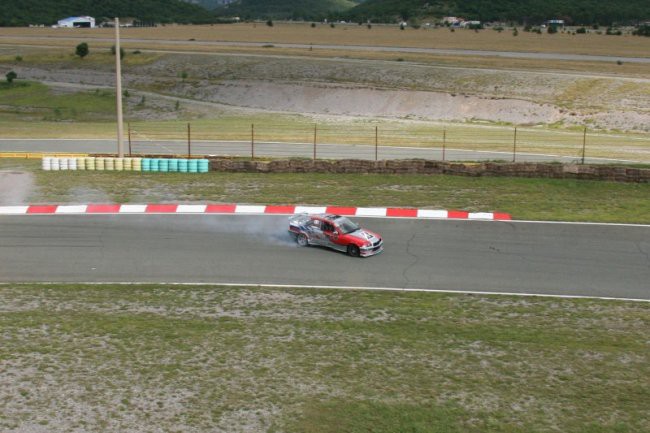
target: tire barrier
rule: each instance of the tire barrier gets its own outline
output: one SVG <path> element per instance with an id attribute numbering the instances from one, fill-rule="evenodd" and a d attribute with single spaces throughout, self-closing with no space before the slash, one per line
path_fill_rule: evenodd
<path id="1" fill-rule="evenodd" d="M 42 157 L 42 169 L 46 171 L 75 170 L 100 171 L 129 171 L 156 172 L 205 173 L 209 172 L 209 160 L 205 159 L 186 159 L 164 158 L 134 158 L 96 157 L 73 157 L 69 158 L 47 157 Z"/>

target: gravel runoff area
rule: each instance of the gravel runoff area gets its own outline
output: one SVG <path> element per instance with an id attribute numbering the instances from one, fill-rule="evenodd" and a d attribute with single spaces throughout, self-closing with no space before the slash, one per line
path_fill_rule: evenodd
<path id="1" fill-rule="evenodd" d="M 0 429 L 4 432 L 249 432 L 469 432 L 638 432 L 650 430 L 648 418 L 650 303 L 410 293 L 198 286 L 80 286 L 0 284 Z"/>

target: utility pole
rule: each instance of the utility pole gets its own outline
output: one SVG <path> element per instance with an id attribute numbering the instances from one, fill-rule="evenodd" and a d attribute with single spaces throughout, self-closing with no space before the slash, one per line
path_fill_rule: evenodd
<path id="1" fill-rule="evenodd" d="M 115 17 L 115 40 L 116 38 L 115 46 L 116 68 L 116 99 L 117 111 L 118 157 L 124 157 L 123 128 L 122 96 L 121 73 L 121 51 L 120 47 L 119 22 L 119 18 Z"/>

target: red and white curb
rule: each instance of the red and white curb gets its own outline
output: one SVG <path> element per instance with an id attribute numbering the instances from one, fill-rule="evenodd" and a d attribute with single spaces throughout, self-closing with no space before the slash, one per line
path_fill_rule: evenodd
<path id="1" fill-rule="evenodd" d="M 439 210 L 404 208 L 362 207 L 271 205 L 210 204 L 197 205 L 175 204 L 86 204 L 84 205 L 36 205 L 14 206 L 0 206 L 0 215 L 67 215 L 82 214 L 86 215 L 95 214 L 205 214 L 292 215 L 298 213 L 328 213 L 340 215 L 360 217 L 395 218 L 451 219 L 488 220 L 512 220 L 511 216 L 506 213 L 478 212 L 471 212 L 455 210 Z"/>

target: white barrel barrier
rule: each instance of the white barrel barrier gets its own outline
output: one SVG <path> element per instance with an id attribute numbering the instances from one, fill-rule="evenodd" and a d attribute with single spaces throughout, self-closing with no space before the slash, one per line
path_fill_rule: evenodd
<path id="1" fill-rule="evenodd" d="M 101 157 L 96 157 L 95 160 L 95 169 L 98 171 L 104 171 L 105 169 L 105 158 Z"/>
<path id="2" fill-rule="evenodd" d="M 124 169 L 124 158 L 121 158 L 117 157 L 119 158 L 114 158 L 114 169 L 117 171 L 123 171 Z"/>
<path id="3" fill-rule="evenodd" d="M 61 170 L 67 170 L 69 169 L 68 164 L 68 159 L 66 158 L 58 158 L 60 171 Z"/>
<path id="4" fill-rule="evenodd" d="M 76 158 L 67 158 L 68 161 L 67 162 L 69 170 L 77 170 L 77 162 Z"/>
<path id="5" fill-rule="evenodd" d="M 105 157 L 104 160 L 105 170 L 108 171 L 114 171 L 115 169 L 114 160 L 116 159 L 111 157 Z"/>
<path id="6" fill-rule="evenodd" d="M 43 157 L 42 160 L 42 169 L 47 171 L 51 170 L 51 157 Z"/>
<path id="7" fill-rule="evenodd" d="M 133 159 L 129 157 L 125 157 L 124 159 L 123 157 L 123 165 L 124 171 L 131 171 L 132 169 L 133 163 Z"/>
<path id="8" fill-rule="evenodd" d="M 93 157 L 88 157 L 84 158 L 85 162 L 85 166 L 86 170 L 89 170 L 94 171 L 95 169 L 95 158 Z"/>
<path id="9" fill-rule="evenodd" d="M 51 166 L 51 170 L 56 171 L 60 170 L 60 166 L 59 159 L 60 158 L 52 157 L 50 161 Z"/>
<path id="10" fill-rule="evenodd" d="M 76 158 L 77 170 L 85 170 L 85 158 L 81 157 L 77 157 L 79 158 Z"/>
<path id="11" fill-rule="evenodd" d="M 132 170 L 135 171 L 142 171 L 142 158 L 136 157 L 137 158 L 132 158 Z"/>

